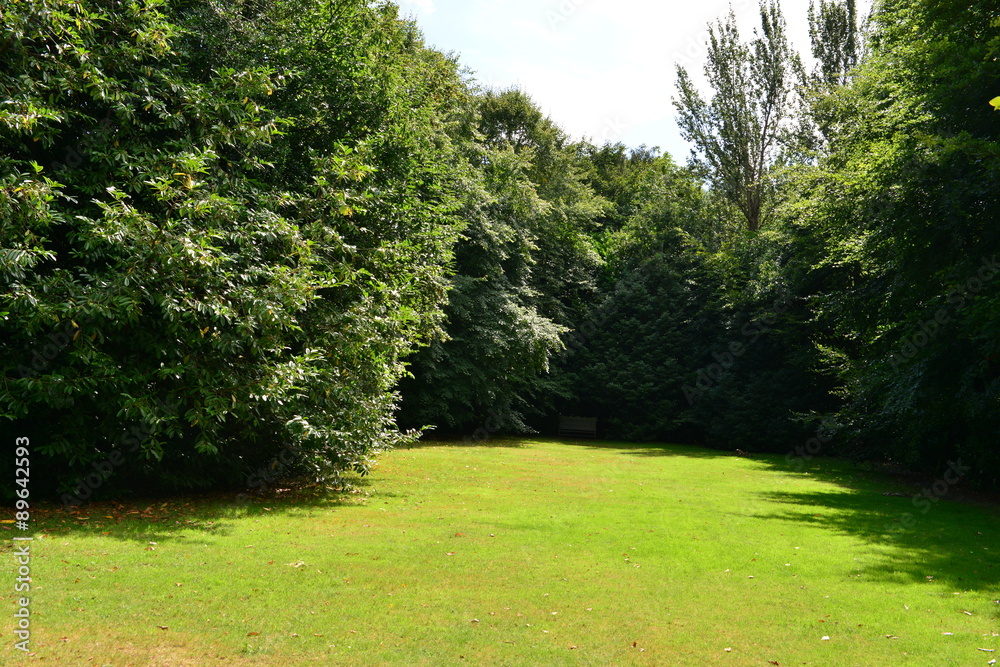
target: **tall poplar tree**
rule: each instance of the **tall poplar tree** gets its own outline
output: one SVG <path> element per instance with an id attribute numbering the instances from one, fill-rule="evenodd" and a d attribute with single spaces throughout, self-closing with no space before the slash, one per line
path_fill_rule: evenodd
<path id="1" fill-rule="evenodd" d="M 812 53 L 818 62 L 817 69 L 820 80 L 829 85 L 846 85 L 850 80 L 850 73 L 859 62 L 863 51 L 862 35 L 859 29 L 856 4 L 856 0 L 819 0 L 818 6 L 811 1 L 808 13 Z"/>
<path id="2" fill-rule="evenodd" d="M 724 22 L 709 26 L 710 39 L 704 73 L 714 94 L 707 102 L 699 92 L 685 68 L 678 66 L 677 96 L 674 100 L 682 136 L 695 145 L 691 162 L 706 173 L 712 185 L 741 212 L 749 231 L 756 232 L 765 224 L 773 208 L 773 200 L 767 182 L 768 173 L 779 157 L 786 126 L 792 114 L 792 104 L 796 76 L 801 70 L 800 60 L 788 43 L 784 18 L 777 3 L 772 0 L 760 5 L 761 29 L 749 44 L 741 41 L 733 11 Z"/>

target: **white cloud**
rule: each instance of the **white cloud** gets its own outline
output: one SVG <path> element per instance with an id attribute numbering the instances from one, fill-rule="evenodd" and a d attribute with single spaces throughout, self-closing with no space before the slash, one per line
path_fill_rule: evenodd
<path id="1" fill-rule="evenodd" d="M 478 81 L 493 87 L 521 86 L 563 128 L 576 138 L 587 136 L 599 143 L 604 139 L 619 140 L 629 145 L 658 145 L 682 162 L 689 150 L 676 128 L 671 97 L 674 93 L 675 64 L 684 65 L 698 82 L 706 55 L 707 24 L 725 16 L 732 5 L 744 39 L 750 38 L 759 22 L 758 0 L 671 0 L 654 4 L 646 0 L 424 0 L 403 0 L 401 4 L 419 7 L 437 5 L 438 12 L 416 11 L 418 22 L 435 48 L 458 51 L 462 64 L 473 70 Z M 805 0 L 784 0 L 783 5 L 792 42 L 804 54 L 809 48 Z"/>

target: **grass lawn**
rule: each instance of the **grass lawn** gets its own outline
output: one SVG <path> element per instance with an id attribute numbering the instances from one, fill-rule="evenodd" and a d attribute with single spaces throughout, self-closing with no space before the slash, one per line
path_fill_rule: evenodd
<path id="1" fill-rule="evenodd" d="M 486 446 L 430 445 L 388 453 L 355 493 L 321 498 L 274 498 L 243 504 L 221 498 L 85 507 L 75 517 L 59 509 L 34 513 L 31 656 L 13 649 L 14 563 L 9 530 L 0 531 L 3 567 L 0 663 L 87 665 L 696 665 L 983 665 L 1000 656 L 1000 509 L 943 499 L 922 512 L 911 499 L 918 489 L 834 460 L 814 460 L 802 473 L 790 471 L 781 456 L 746 459 L 694 448 L 505 439 Z M 910 529 L 898 521 L 908 511 L 916 517 Z"/>

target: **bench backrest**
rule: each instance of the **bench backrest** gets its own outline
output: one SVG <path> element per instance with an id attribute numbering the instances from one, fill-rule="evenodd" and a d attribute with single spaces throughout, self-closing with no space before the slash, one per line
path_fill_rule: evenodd
<path id="1" fill-rule="evenodd" d="M 589 437 L 597 438 L 597 418 L 592 418 L 565 416 L 560 416 L 559 435 L 562 436 Z"/>

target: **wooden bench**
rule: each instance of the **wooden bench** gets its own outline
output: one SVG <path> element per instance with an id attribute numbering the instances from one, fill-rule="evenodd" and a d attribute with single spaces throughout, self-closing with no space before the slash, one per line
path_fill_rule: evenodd
<path id="1" fill-rule="evenodd" d="M 589 418 L 565 416 L 560 416 L 559 433 L 560 437 L 576 437 L 597 438 L 597 418 Z"/>

